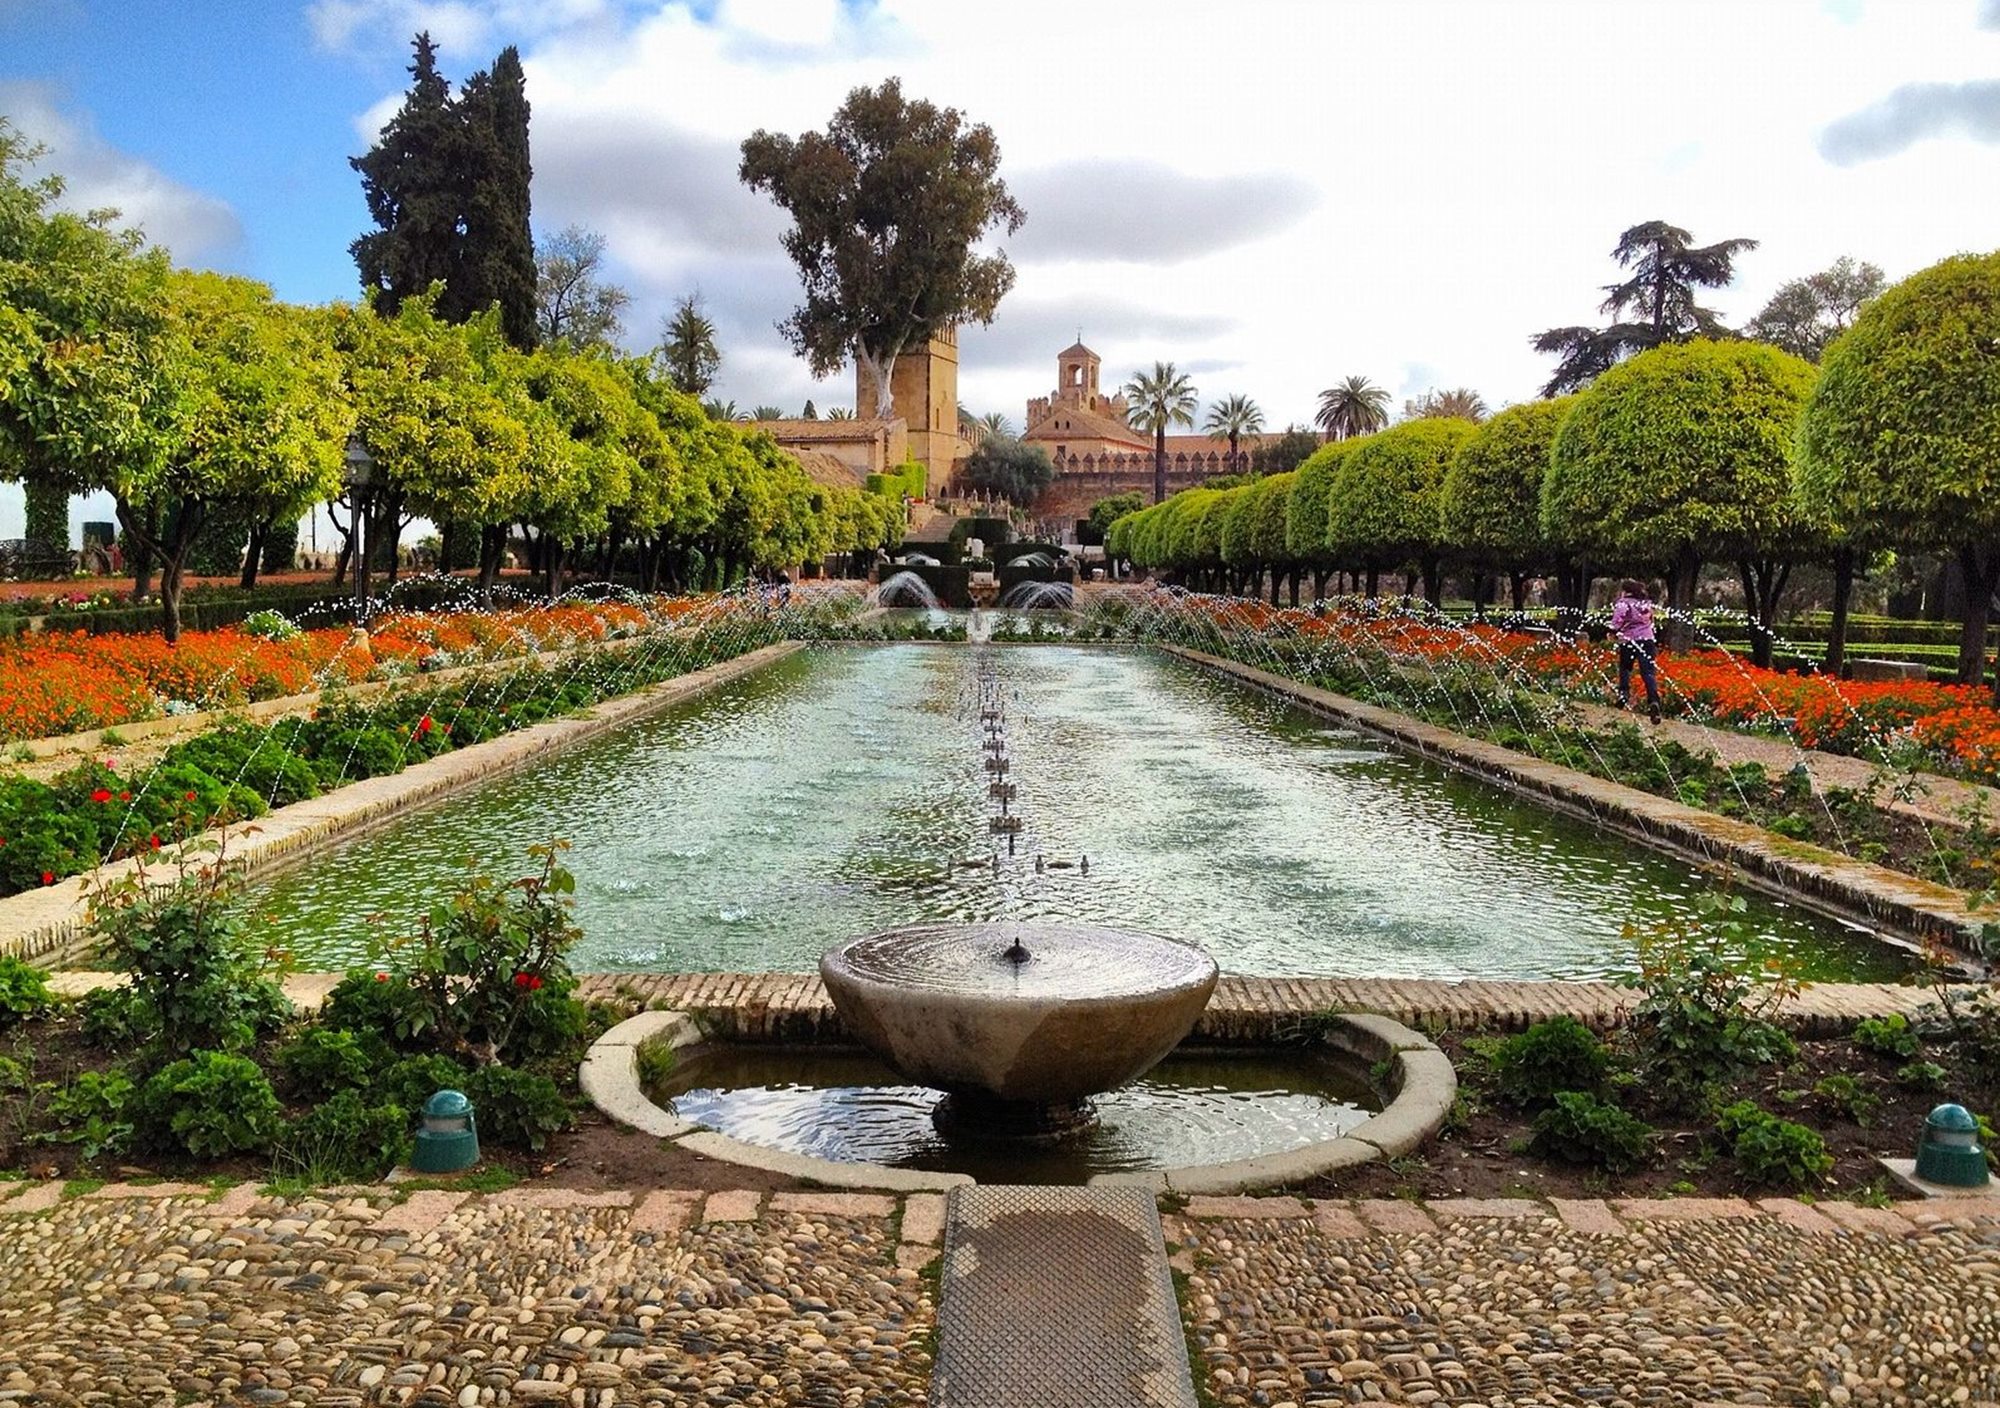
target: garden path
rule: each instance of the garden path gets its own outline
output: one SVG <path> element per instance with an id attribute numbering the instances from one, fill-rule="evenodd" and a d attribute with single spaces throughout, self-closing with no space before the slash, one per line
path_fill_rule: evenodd
<path id="1" fill-rule="evenodd" d="M 1670 718 L 1657 725 L 1637 724 L 1693 751 L 1709 753 L 1725 765 L 1750 760 L 1779 775 L 1802 763 L 1812 775 L 1816 791 L 1839 788 L 1861 791 L 1886 779 L 1883 789 L 1890 810 L 1934 826 L 1963 827 L 1967 818 L 1981 813 L 1990 825 L 2000 825 L 2000 788 L 1970 783 L 1932 773 L 1902 773 L 1859 758 L 1802 748 L 1787 739 L 1747 733 Z M 1587 726 L 1601 730 L 1631 724 L 1645 717 L 1612 706 L 1578 702 L 1572 706 Z"/>
<path id="2" fill-rule="evenodd" d="M 0 1398 L 47 1402 L 382 1404 L 566 1403 L 923 1404 L 937 1312 L 926 1268 L 938 1257 L 945 1210 L 938 1195 L 718 1192 L 418 1191 L 372 1185 L 295 1199 L 187 1185 L 80 1187 L 0 1183 L 0 1226 L 10 1253 L 0 1292 Z M 1165 1227 L 1208 1401 L 1231 1406 L 1376 1401 L 1415 1404 L 2000 1404 L 2000 1200 L 1908 1203 L 1882 1209 L 1783 1200 L 1320 1202 L 1283 1198 L 1198 1198 L 1166 1211 Z"/>

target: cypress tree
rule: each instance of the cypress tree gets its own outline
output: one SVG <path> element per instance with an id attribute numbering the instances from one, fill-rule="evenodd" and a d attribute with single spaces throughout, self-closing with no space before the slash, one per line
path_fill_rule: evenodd
<path id="1" fill-rule="evenodd" d="M 374 147 L 349 163 L 361 176 L 366 203 L 377 228 L 357 238 L 350 247 L 365 288 L 377 292 L 376 308 L 384 316 L 394 316 L 405 298 L 424 292 L 434 281 L 451 282 L 459 248 L 462 194 L 460 180 L 464 143 L 459 114 L 452 103 L 449 84 L 436 67 L 436 47 L 426 31 L 413 39 L 412 85 L 400 109 L 384 127 Z"/>
<path id="2" fill-rule="evenodd" d="M 69 518 L 70 495 L 65 488 L 32 479 L 24 480 L 25 498 L 25 515 L 24 538 L 31 543 L 42 544 L 61 550 L 67 550 L 70 541 Z"/>
<path id="3" fill-rule="evenodd" d="M 530 111 L 518 50 L 510 45 L 499 54 L 490 71 L 477 74 L 464 85 L 459 104 L 466 158 L 460 169 L 464 234 L 445 316 L 459 322 L 497 302 L 507 340 L 525 351 L 536 346 L 537 271 L 531 226 L 529 125 Z"/>

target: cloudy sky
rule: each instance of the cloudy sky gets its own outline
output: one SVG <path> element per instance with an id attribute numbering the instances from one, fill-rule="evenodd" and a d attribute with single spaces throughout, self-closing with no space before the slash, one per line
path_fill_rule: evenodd
<path id="1" fill-rule="evenodd" d="M 348 165 L 399 101 L 411 32 L 428 27 L 454 80 L 517 43 L 529 74 L 538 228 L 583 223 L 608 237 L 614 277 L 634 294 L 626 341 L 645 347 L 676 296 L 698 291 L 724 334 L 723 394 L 743 404 L 848 403 L 852 381 L 815 385 L 773 328 L 796 299 L 778 210 L 736 182 L 737 146 L 750 131 L 818 128 L 851 88 L 888 77 L 993 127 L 1028 224 L 1006 244 L 1020 277 L 993 325 L 963 337 L 962 400 L 1020 419 L 1023 400 L 1053 386 L 1055 353 L 1081 332 L 1116 381 L 1159 358 L 1189 369 L 1205 399 L 1247 392 L 1275 425 L 1310 417 L 1317 389 L 1359 372 L 1405 397 L 1431 386 L 1471 385 L 1495 405 L 1532 396 L 1548 368 L 1527 342 L 1539 328 L 1593 320 L 1618 231 L 1643 219 L 1670 219 L 1704 241 L 1744 235 L 1763 242 L 1715 301 L 1731 322 L 1749 318 L 1778 284 L 1851 253 L 1899 277 L 1950 253 L 2000 244 L 2000 0 L 1005 0 L 125 0 L 0 0 L 0 112 L 45 144 L 79 206 L 116 205 L 183 260 L 260 276 L 297 301 L 352 297 L 356 280 L 346 247 L 366 218 Z"/>

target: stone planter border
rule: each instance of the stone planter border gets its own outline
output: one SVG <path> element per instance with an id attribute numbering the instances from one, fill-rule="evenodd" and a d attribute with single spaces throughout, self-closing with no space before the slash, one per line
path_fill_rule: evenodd
<path id="1" fill-rule="evenodd" d="M 1400 749 L 1513 792 L 1539 804 L 1594 823 L 1647 846 L 1705 866 L 1727 865 L 1752 885 L 1821 914 L 1872 929 L 1881 940 L 1909 949 L 1940 941 L 1969 960 L 1977 951 L 1977 925 L 1967 920 L 1967 897 L 1961 892 L 1777 834 L 1773 832 L 1459 734 L 1390 709 L 1361 702 L 1238 662 L 1177 646 L 1162 645 L 1163 652 L 1231 678 L 1383 740 Z"/>
<path id="2" fill-rule="evenodd" d="M 1301 1182 L 1322 1174 L 1396 1156 L 1421 1146 L 1440 1128 L 1456 1097 L 1457 1079 L 1448 1058 L 1431 1042 L 1394 1019 L 1372 1014 L 1334 1014 L 1327 1017 L 1316 1039 L 1372 1067 L 1386 1064 L 1389 1106 L 1341 1137 L 1295 1149 L 1223 1163 L 1093 1177 L 1090 1185 L 1139 1185 L 1160 1193 L 1220 1194 Z M 612 1028 L 591 1047 L 579 1069 L 579 1086 L 599 1111 L 620 1123 L 704 1156 L 832 1187 L 903 1192 L 940 1190 L 974 1182 L 968 1175 L 910 1170 L 869 1163 L 836 1162 L 756 1145 L 697 1127 L 654 1102 L 639 1085 L 638 1066 L 643 1049 L 663 1044 L 677 1052 L 693 1050 L 708 1038 L 686 1012 L 655 1010 L 641 1013 Z"/>
<path id="3" fill-rule="evenodd" d="M 592 706 L 587 712 L 553 719 L 411 765 L 399 773 L 353 783 L 321 796 L 278 809 L 258 819 L 202 833 L 196 843 L 226 844 L 229 866 L 245 875 L 266 872 L 395 819 L 414 806 L 433 801 L 476 782 L 527 767 L 559 749 L 597 736 L 757 670 L 803 648 L 798 642 L 780 642 Z M 0 952 L 28 958 L 58 957 L 80 939 L 89 891 L 96 882 L 133 873 L 141 863 L 134 857 L 72 877 L 54 885 L 0 899 Z"/>

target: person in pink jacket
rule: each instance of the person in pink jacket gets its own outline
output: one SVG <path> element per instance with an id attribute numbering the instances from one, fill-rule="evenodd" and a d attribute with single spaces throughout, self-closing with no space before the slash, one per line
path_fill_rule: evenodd
<path id="1" fill-rule="evenodd" d="M 1627 579 L 1621 583 L 1620 594 L 1612 609 L 1611 630 L 1616 639 L 1618 656 L 1618 694 L 1620 708 L 1630 708 L 1630 681 L 1633 668 L 1636 664 L 1646 691 L 1651 721 L 1657 724 L 1661 718 L 1655 658 L 1657 639 L 1654 617 L 1655 608 L 1649 589 L 1640 581 Z"/>

